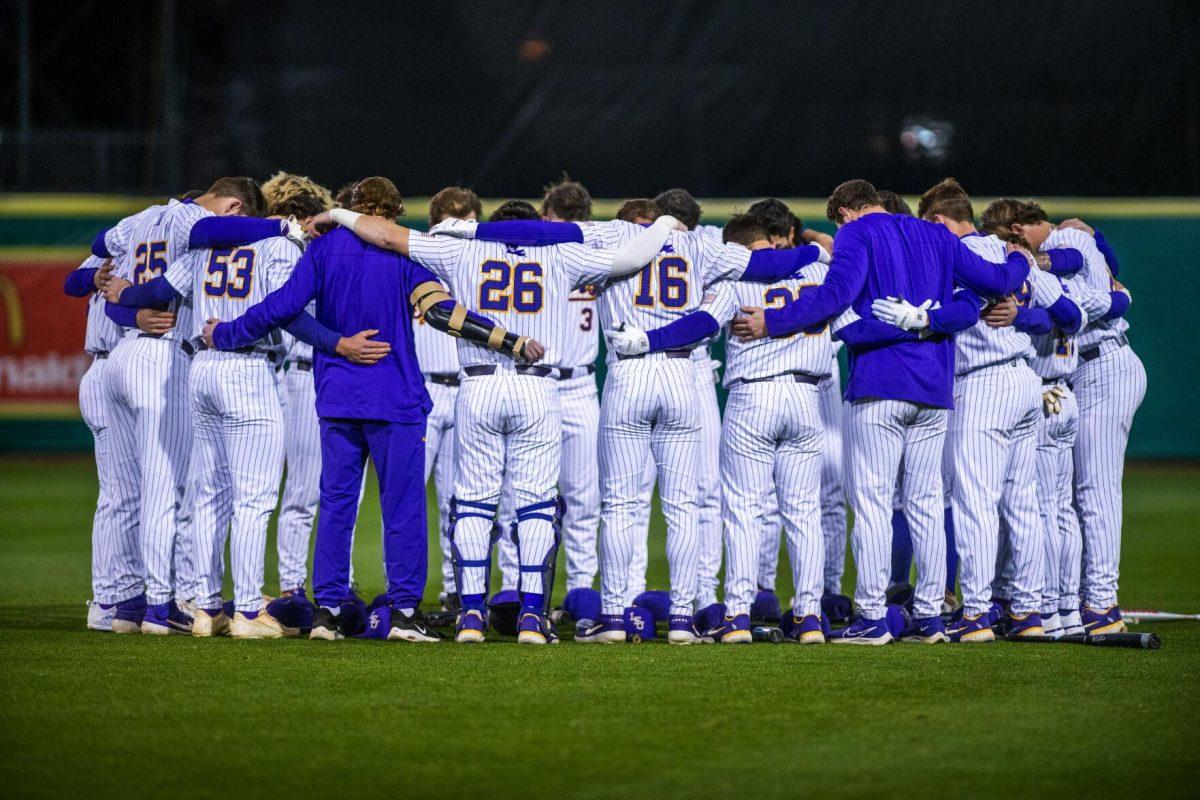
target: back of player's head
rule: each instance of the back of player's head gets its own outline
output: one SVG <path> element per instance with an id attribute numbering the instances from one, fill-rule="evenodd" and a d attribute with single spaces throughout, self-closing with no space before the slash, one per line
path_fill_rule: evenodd
<path id="1" fill-rule="evenodd" d="M 266 206 L 266 215 L 294 216 L 300 219 L 314 216 L 333 207 L 333 198 L 329 190 L 307 177 L 284 172 L 279 172 L 263 183 L 261 188 Z"/>
<path id="2" fill-rule="evenodd" d="M 381 217 L 393 220 L 404 213 L 404 205 L 401 195 L 393 182 L 385 177 L 373 176 L 361 180 L 354 184 L 349 197 L 349 209 L 358 213 Z"/>
<path id="3" fill-rule="evenodd" d="M 493 212 L 489 218 L 491 222 L 514 220 L 536 220 L 540 219 L 538 212 L 532 204 L 523 200 L 511 200 L 504 203 Z"/>
<path id="4" fill-rule="evenodd" d="M 616 213 L 616 219 L 634 223 L 651 223 L 664 213 L 655 201 L 643 198 L 625 200 Z"/>
<path id="5" fill-rule="evenodd" d="M 870 206 L 879 206 L 881 202 L 877 191 L 873 185 L 864 179 L 852 179 L 841 184 L 834 189 L 827 202 L 826 215 L 829 220 L 839 224 L 845 222 L 839 210 L 844 208 L 851 211 L 857 211 Z"/>
<path id="6" fill-rule="evenodd" d="M 751 212 L 732 215 L 726 222 L 722 232 L 722 238 L 725 243 L 733 242 L 749 248 L 754 242 L 764 241 L 769 242 L 771 232 L 764 224 L 761 217 Z"/>
<path id="7" fill-rule="evenodd" d="M 352 194 L 355 184 L 349 182 L 338 189 L 334 196 L 334 200 L 336 207 L 348 209 L 350 205 Z"/>
<path id="8" fill-rule="evenodd" d="M 969 196 L 963 187 L 953 178 L 947 177 L 929 189 L 921 196 L 918 207 L 918 216 L 922 219 L 932 221 L 936 215 L 956 222 L 970 222 L 974 220 L 973 207 Z"/>
<path id="9" fill-rule="evenodd" d="M 747 213 L 757 218 L 771 236 L 786 240 L 790 246 L 795 244 L 795 236 L 800 232 L 802 225 L 799 219 L 786 204 L 775 198 L 769 198 L 755 202 L 749 208 Z"/>
<path id="10" fill-rule="evenodd" d="M 662 192 L 654 198 L 654 202 L 663 214 L 668 214 L 675 217 L 690 230 L 694 229 L 699 223 L 701 214 L 701 207 L 687 190 L 680 188 L 674 188 Z"/>
<path id="11" fill-rule="evenodd" d="M 466 188 L 455 186 L 450 186 L 441 190 L 430 199 L 429 220 L 430 225 L 434 225 L 448 218 L 482 220 L 482 207 L 480 199 L 474 191 Z"/>
<path id="12" fill-rule="evenodd" d="M 240 201 L 240 209 L 236 212 L 246 216 L 260 217 L 264 215 L 265 203 L 262 192 L 256 182 L 248 177 L 238 176 L 220 178 L 212 184 L 206 193 L 218 199 L 231 199 Z"/>
<path id="13" fill-rule="evenodd" d="M 540 214 L 545 218 L 567 222 L 581 222 L 590 220 L 592 215 L 592 199 L 586 188 L 581 183 L 571 180 L 565 173 L 561 181 L 546 186 Z"/>
<path id="14" fill-rule="evenodd" d="M 878 194 L 881 200 L 881 204 L 886 211 L 891 214 L 899 214 L 907 216 L 913 216 L 913 212 L 905 200 L 897 193 L 887 190 L 878 190 Z"/>
<path id="15" fill-rule="evenodd" d="M 1040 205 L 1032 201 L 1003 198 L 994 201 L 985 209 L 981 217 L 981 225 L 984 230 L 1007 241 L 1028 246 L 1022 237 L 1013 230 L 1014 225 L 1032 225 L 1048 221 L 1048 216 Z"/>

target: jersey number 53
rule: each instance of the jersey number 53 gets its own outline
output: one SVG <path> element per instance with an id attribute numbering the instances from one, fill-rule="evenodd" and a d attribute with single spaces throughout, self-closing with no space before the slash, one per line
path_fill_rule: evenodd
<path id="1" fill-rule="evenodd" d="M 249 248 L 217 248 L 212 251 L 206 270 L 205 285 L 205 295 L 212 297 L 220 297 L 224 296 L 234 299 L 244 299 L 249 296 L 252 286 L 255 251 Z"/>

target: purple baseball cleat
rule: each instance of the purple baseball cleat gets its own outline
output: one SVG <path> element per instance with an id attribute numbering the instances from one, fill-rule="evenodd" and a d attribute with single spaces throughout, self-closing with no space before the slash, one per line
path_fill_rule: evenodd
<path id="1" fill-rule="evenodd" d="M 483 612 L 477 609 L 467 609 L 460 614 L 457 620 L 455 642 L 460 643 L 481 643 L 485 640 L 486 621 Z"/>
<path id="2" fill-rule="evenodd" d="M 886 617 L 875 619 L 859 616 L 850 626 L 833 632 L 828 641 L 834 644 L 846 644 L 876 646 L 886 645 L 893 641 Z"/>
<path id="3" fill-rule="evenodd" d="M 964 614 L 960 619 L 952 623 L 946 632 L 951 642 L 975 643 L 991 642 L 995 640 L 995 636 L 990 624 L 988 612 L 973 616 Z"/>
<path id="4" fill-rule="evenodd" d="M 1035 611 L 1024 615 L 1010 614 L 1007 619 L 1007 625 L 1008 629 L 1007 638 L 1042 637 L 1046 635 L 1040 614 Z"/>
<path id="5" fill-rule="evenodd" d="M 814 614 L 805 615 L 801 617 L 797 617 L 792 609 L 788 609 L 781 618 L 781 627 L 787 639 L 802 644 L 825 644 L 826 639 L 820 618 Z"/>
<path id="6" fill-rule="evenodd" d="M 687 615 L 673 615 L 669 618 L 667 639 L 669 644 L 683 645 L 700 643 L 702 639 L 691 616 Z"/>
<path id="7" fill-rule="evenodd" d="M 117 603 L 115 607 L 111 628 L 113 633 L 128 634 L 141 634 L 141 624 L 146 614 L 147 606 L 145 595 L 143 594 Z"/>
<path id="8" fill-rule="evenodd" d="M 193 618 L 179 610 L 177 603 L 173 600 L 163 604 L 148 605 L 141 626 L 141 633 L 152 635 L 190 635 L 192 630 Z"/>
<path id="9" fill-rule="evenodd" d="M 625 615 L 621 614 L 602 614 L 590 626 L 577 630 L 574 640 L 578 643 L 626 643 Z"/>
<path id="10" fill-rule="evenodd" d="M 726 616 L 720 624 L 707 630 L 702 637 L 703 641 L 727 644 L 748 644 L 752 642 L 752 637 L 750 629 L 750 616 L 746 614 L 738 614 L 733 616 Z"/>
<path id="11" fill-rule="evenodd" d="M 526 612 L 521 615 L 518 626 L 517 642 L 523 644 L 556 644 L 559 640 L 556 630 L 546 617 L 532 612 Z"/>
<path id="12" fill-rule="evenodd" d="M 913 618 L 910 624 L 901 634 L 900 642 L 932 644 L 949 641 L 944 624 L 940 616 L 920 618 Z"/>
<path id="13" fill-rule="evenodd" d="M 1126 632 L 1127 628 L 1118 605 L 1114 605 L 1102 610 L 1097 609 L 1084 605 L 1081 609 L 1081 621 L 1085 633 L 1090 634 L 1117 633 Z"/>

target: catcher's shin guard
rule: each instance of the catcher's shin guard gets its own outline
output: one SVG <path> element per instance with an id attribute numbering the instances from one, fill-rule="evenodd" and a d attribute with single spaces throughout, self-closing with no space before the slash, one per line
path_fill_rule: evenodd
<path id="1" fill-rule="evenodd" d="M 498 508 L 496 504 L 460 500 L 456 497 L 451 497 L 449 505 L 449 520 L 447 528 L 447 537 L 450 543 L 454 576 L 461 597 L 463 593 L 463 569 L 470 567 L 484 568 L 484 580 L 483 595 L 485 599 L 490 595 L 491 568 L 493 547 L 500 537 L 501 529 L 495 518 Z M 462 557 L 455 536 L 457 524 L 461 519 L 473 517 L 484 519 L 492 524 L 485 558 L 481 560 L 467 560 Z"/>
<path id="2" fill-rule="evenodd" d="M 556 559 L 562 536 L 562 518 L 565 503 L 560 495 L 553 499 L 533 504 L 515 510 L 516 520 L 512 525 L 512 537 L 517 546 L 520 575 L 519 589 L 523 599 L 525 591 L 525 577 L 527 573 L 540 574 L 542 578 L 542 603 L 541 614 L 546 615 L 549 611 L 556 569 Z M 520 529 L 521 523 L 536 519 L 546 521 L 551 524 L 553 536 L 552 544 L 542 564 L 527 565 L 522 555 Z"/>

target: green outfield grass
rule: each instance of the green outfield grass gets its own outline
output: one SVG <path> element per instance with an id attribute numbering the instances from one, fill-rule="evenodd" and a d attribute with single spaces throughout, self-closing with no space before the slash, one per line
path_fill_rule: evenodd
<path id="1" fill-rule="evenodd" d="M 1200 775 L 1200 626 L 1190 623 L 1159 624 L 1164 646 L 1157 652 L 1021 645 L 855 648 L 776 646 L 675 648 L 664 645 L 523 648 L 508 640 L 475 647 L 368 642 L 244 641 L 112 636 L 84 631 L 91 515 L 97 483 L 89 460 L 0 459 L 0 794 L 6 798 L 49 796 L 108 797 L 658 797 L 860 797 L 1195 796 Z M 1200 611 L 1200 468 L 1131 467 L 1126 482 L 1126 522 L 1122 598 L 1130 606 Z M 358 540 L 356 570 L 367 597 L 380 589 L 377 503 L 371 490 Z M 664 585 L 661 520 L 655 519 L 650 583 Z M 274 589 L 273 542 L 268 550 L 268 592 Z"/>

